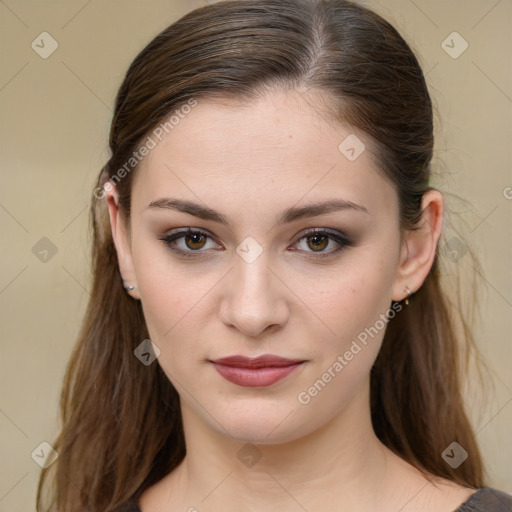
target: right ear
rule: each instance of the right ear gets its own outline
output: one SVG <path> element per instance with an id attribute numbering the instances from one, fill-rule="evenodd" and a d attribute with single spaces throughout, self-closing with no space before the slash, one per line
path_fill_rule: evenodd
<path id="1" fill-rule="evenodd" d="M 109 216 L 112 235 L 118 258 L 119 267 L 122 278 L 126 286 L 130 285 L 136 287 L 128 292 L 133 298 L 140 299 L 138 291 L 137 281 L 133 263 L 129 238 L 127 231 L 126 220 L 123 212 L 119 205 L 119 196 L 117 187 L 108 180 L 104 187 Z"/>

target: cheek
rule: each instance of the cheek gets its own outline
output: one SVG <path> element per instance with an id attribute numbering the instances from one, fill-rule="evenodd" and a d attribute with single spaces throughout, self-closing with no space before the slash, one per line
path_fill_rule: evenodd
<path id="1" fill-rule="evenodd" d="M 388 323 L 397 313 L 391 306 L 391 293 L 393 278 L 392 255 L 373 247 L 352 260 L 347 258 L 337 277 L 330 280 L 328 287 L 323 280 L 317 281 L 323 284 L 322 288 L 309 286 L 307 303 L 316 316 L 315 320 L 318 329 L 313 330 L 312 319 L 308 331 L 314 338 L 315 348 L 310 352 L 313 360 L 305 381 L 301 382 L 302 387 L 297 397 L 299 403 L 305 406 L 309 403 L 318 413 L 317 421 L 321 422 L 336 411 L 343 408 L 366 380 L 379 351 Z"/>
<path id="2" fill-rule="evenodd" d="M 171 272 L 167 269 L 159 268 L 158 265 L 149 264 L 143 266 L 137 273 L 137 280 L 141 296 L 141 300 L 145 318 L 149 329 L 155 331 L 151 334 L 160 338 L 173 330 L 175 324 L 187 313 L 189 299 L 187 295 L 187 288 L 182 275 Z"/>
<path id="3" fill-rule="evenodd" d="M 205 295 L 202 287 L 205 283 L 201 276 L 180 268 L 180 264 L 173 263 L 168 255 L 158 247 L 154 243 L 142 244 L 133 248 L 133 256 L 143 311 L 150 336 L 163 353 L 178 349 L 183 346 L 186 340 L 180 338 L 186 325 L 190 330 L 189 320 L 201 302 L 201 297 Z M 179 340 L 172 345 L 171 340 Z M 191 330 L 186 334 L 190 337 Z"/>
<path id="4" fill-rule="evenodd" d="M 298 414 L 312 422 L 309 426 L 315 429 L 330 420 L 346 407 L 360 391 L 362 386 L 366 383 L 371 369 L 380 349 L 389 319 L 395 317 L 395 310 L 391 316 L 386 317 L 386 312 L 390 311 L 388 286 L 386 282 L 377 281 L 372 274 L 360 275 L 353 274 L 346 278 L 336 287 L 332 287 L 329 293 L 319 292 L 311 297 L 315 311 L 329 328 L 319 327 L 325 334 L 321 336 L 316 330 L 315 347 L 311 352 L 312 358 L 311 364 L 300 383 L 300 387 L 294 398 L 299 407 Z M 315 331 L 309 329 L 310 334 L 315 335 Z"/>
<path id="5" fill-rule="evenodd" d="M 186 395 L 195 389 L 196 381 L 201 382 L 198 373 L 198 362 L 205 357 L 197 327 L 197 316 L 200 310 L 201 299 L 194 287 L 187 286 L 183 275 L 170 273 L 155 275 L 148 270 L 142 276 L 141 294 L 142 298 L 142 306 L 150 338 L 160 350 L 158 363 L 173 385 L 181 396 Z"/>
<path id="6" fill-rule="evenodd" d="M 319 274 L 316 279 L 305 279 L 301 286 L 301 293 L 308 308 L 304 311 L 319 324 L 319 333 L 323 331 L 325 336 L 336 340 L 337 349 L 341 349 L 360 333 L 373 326 L 390 307 L 393 270 L 390 263 L 390 259 L 383 255 L 379 258 L 374 251 L 367 251 L 366 255 L 359 253 L 355 258 L 347 258 L 341 267 L 324 278 Z"/>
<path id="7" fill-rule="evenodd" d="M 322 320 L 323 326 L 319 324 L 317 329 L 313 329 L 313 323 L 309 324 L 308 332 L 314 337 L 314 349 L 310 351 L 312 358 L 312 384 L 318 378 L 328 385 L 332 392 L 323 394 L 326 400 L 334 391 L 340 400 L 348 396 L 361 378 L 368 372 L 378 353 L 387 323 L 381 320 L 381 314 L 385 313 L 387 306 L 386 294 L 378 290 L 365 288 L 365 278 L 353 277 L 328 293 L 318 293 L 312 300 L 311 310 Z"/>

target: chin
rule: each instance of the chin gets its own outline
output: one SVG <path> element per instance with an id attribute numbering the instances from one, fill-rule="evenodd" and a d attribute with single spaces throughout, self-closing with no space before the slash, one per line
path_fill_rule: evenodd
<path id="1" fill-rule="evenodd" d="M 249 403 L 236 405 L 231 404 L 224 409 L 214 408 L 219 412 L 215 417 L 218 423 L 212 422 L 211 417 L 207 419 L 211 427 L 223 435 L 244 443 L 261 444 L 279 444 L 293 441 L 307 435 L 307 419 L 297 417 L 302 410 L 294 404 L 268 402 L 264 404 Z M 315 429 L 312 425 L 311 431 Z"/>

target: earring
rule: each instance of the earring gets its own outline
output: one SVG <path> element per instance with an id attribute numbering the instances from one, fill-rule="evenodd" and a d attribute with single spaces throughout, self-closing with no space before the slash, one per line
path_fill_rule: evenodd
<path id="1" fill-rule="evenodd" d="M 409 304 L 409 297 L 410 297 L 412 293 L 410 289 L 406 285 L 405 290 L 408 295 L 405 299 L 405 305 L 408 306 Z"/>
<path id="2" fill-rule="evenodd" d="M 124 279 L 122 279 L 124 289 L 128 291 L 132 291 L 136 288 L 135 287 L 134 285 L 128 285 Z"/>

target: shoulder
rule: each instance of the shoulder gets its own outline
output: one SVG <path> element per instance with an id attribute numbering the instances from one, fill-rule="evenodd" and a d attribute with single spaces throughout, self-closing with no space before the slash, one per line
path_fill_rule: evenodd
<path id="1" fill-rule="evenodd" d="M 508 512 L 512 511 L 512 495 L 506 493 L 497 489 L 489 487 L 483 487 L 473 494 L 458 508 L 453 512 Z"/>

